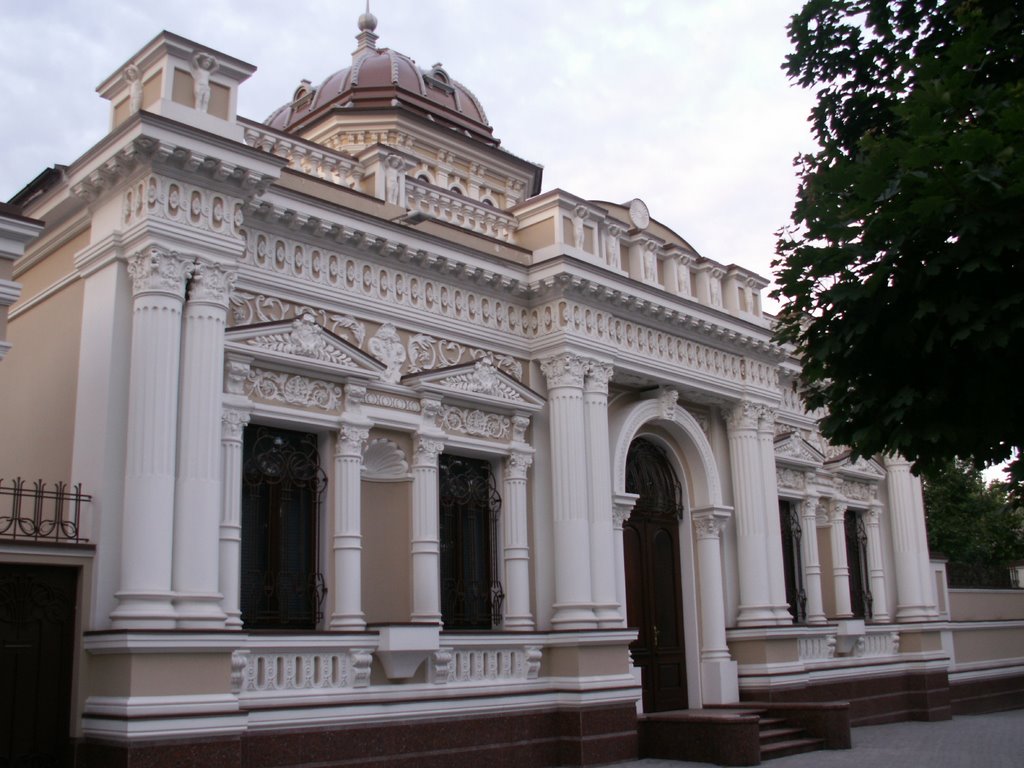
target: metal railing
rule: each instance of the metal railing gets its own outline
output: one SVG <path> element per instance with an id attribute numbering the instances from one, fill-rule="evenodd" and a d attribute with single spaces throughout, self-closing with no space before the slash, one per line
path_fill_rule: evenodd
<path id="1" fill-rule="evenodd" d="M 83 505 L 91 502 L 91 496 L 82 492 L 81 483 L 71 486 L 61 481 L 50 487 L 40 479 L 27 486 L 26 481 L 18 477 L 6 482 L 0 477 L 0 540 L 14 540 L 67 543 L 85 543 L 89 540 L 80 536 L 80 526 Z"/>

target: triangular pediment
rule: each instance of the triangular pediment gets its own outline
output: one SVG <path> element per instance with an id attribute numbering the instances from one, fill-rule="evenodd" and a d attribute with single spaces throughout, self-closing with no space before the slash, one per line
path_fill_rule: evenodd
<path id="1" fill-rule="evenodd" d="M 859 456 L 854 460 L 850 459 L 852 454 L 848 453 L 830 465 L 830 469 L 843 476 L 870 481 L 879 481 L 885 474 L 885 470 L 878 462 L 871 458 Z"/>
<path id="2" fill-rule="evenodd" d="M 776 461 L 779 464 L 804 467 L 819 467 L 823 464 L 825 457 L 820 451 L 808 442 L 798 432 L 791 432 L 777 437 L 774 446 Z"/>
<path id="3" fill-rule="evenodd" d="M 374 358 L 320 325 L 310 313 L 293 319 L 237 327 L 226 331 L 225 346 L 264 362 L 295 369 L 313 370 L 347 376 L 354 375 L 364 378 L 377 379 L 385 369 L 384 365 Z"/>
<path id="4" fill-rule="evenodd" d="M 497 368 L 488 356 L 473 362 L 422 373 L 406 375 L 401 383 L 419 392 L 435 394 L 450 402 L 460 402 L 497 407 L 503 410 L 534 411 L 541 409 L 546 401 L 531 389 Z"/>

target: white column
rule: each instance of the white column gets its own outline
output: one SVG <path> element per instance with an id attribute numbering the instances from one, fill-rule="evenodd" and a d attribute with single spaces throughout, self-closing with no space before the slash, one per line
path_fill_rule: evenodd
<path id="1" fill-rule="evenodd" d="M 775 410 L 762 406 L 758 413 L 758 441 L 762 464 L 763 501 L 766 526 L 766 559 L 768 568 L 769 588 L 769 596 L 777 624 L 792 624 L 792 615 L 789 611 L 786 594 L 784 565 L 782 549 L 782 540 L 774 446 Z"/>
<path id="2" fill-rule="evenodd" d="M 882 554 L 879 522 L 881 513 L 881 506 L 873 503 L 865 514 L 865 526 L 867 538 L 866 546 L 867 552 L 867 564 L 872 601 L 872 620 L 879 622 L 889 622 L 891 618 L 888 611 L 888 602 L 885 577 Z"/>
<path id="3" fill-rule="evenodd" d="M 896 569 L 897 603 L 896 620 L 902 622 L 920 621 L 935 617 L 935 606 L 929 598 L 930 592 L 929 559 L 926 536 L 924 530 L 924 511 L 920 496 L 919 481 L 911 474 L 909 461 L 897 456 L 888 456 L 884 459 L 894 558 Z"/>
<path id="4" fill-rule="evenodd" d="M 223 482 L 220 533 L 219 567 L 220 571 L 219 588 L 222 595 L 222 608 L 226 616 L 226 627 L 239 630 L 242 626 L 240 606 L 241 501 L 243 441 L 244 429 L 251 418 L 248 410 L 226 407 L 221 418 L 222 432 L 221 449 Z"/>
<path id="5" fill-rule="evenodd" d="M 702 694 L 705 704 L 729 703 L 738 701 L 738 672 L 736 663 L 731 660 L 726 640 L 726 631 L 720 534 L 730 514 L 722 509 L 708 508 L 693 511 L 692 517 L 697 539 L 697 553 L 700 587 L 700 617 Z"/>
<path id="6" fill-rule="evenodd" d="M 331 631 L 349 630 L 360 631 L 365 629 L 365 620 L 361 605 L 361 473 L 363 452 L 369 435 L 369 428 L 362 423 L 354 424 L 343 423 L 336 436 L 333 475 L 334 484 L 333 505 L 333 609 L 329 624 Z"/>
<path id="7" fill-rule="evenodd" d="M 412 623 L 441 623 L 440 598 L 439 514 L 438 457 L 444 448 L 444 442 L 431 436 L 417 435 L 414 442 L 412 518 L 411 523 L 412 595 Z"/>
<path id="8" fill-rule="evenodd" d="M 530 608 L 529 549 L 527 518 L 527 472 L 534 458 L 528 453 L 514 452 L 505 461 L 503 479 L 503 532 L 506 605 L 503 627 L 508 630 L 531 631 L 536 626 Z"/>
<path id="9" fill-rule="evenodd" d="M 623 615 L 616 592 L 615 572 L 613 568 L 615 540 L 613 534 L 611 464 L 609 448 L 608 411 L 608 385 L 614 370 L 610 363 L 590 362 L 584 381 L 585 446 L 587 451 L 590 530 L 590 559 L 592 599 L 599 627 L 620 627 Z"/>
<path id="10" fill-rule="evenodd" d="M 845 519 L 847 505 L 833 500 L 829 508 L 830 540 L 832 552 L 833 578 L 836 618 L 851 618 L 853 614 L 851 605 L 850 578 L 846 546 Z"/>
<path id="11" fill-rule="evenodd" d="M 122 526 L 121 575 L 118 604 L 111 615 L 113 628 L 174 628 L 176 616 L 171 601 L 173 527 L 181 317 L 186 282 L 194 267 L 192 259 L 153 247 L 131 257 L 127 268 L 133 284 L 133 310 L 126 449 L 124 512 Z"/>
<path id="12" fill-rule="evenodd" d="M 215 264 L 199 263 L 195 270 L 184 312 L 174 525 L 172 580 L 179 628 L 194 629 L 224 627 L 226 616 L 222 609 L 219 588 L 219 559 L 222 498 L 221 456 L 222 448 L 221 424 L 224 369 L 224 335 L 229 294 L 237 275 Z"/>
<path id="13" fill-rule="evenodd" d="M 629 517 L 638 498 L 638 494 L 624 494 L 615 495 L 613 502 L 614 563 L 616 591 L 616 598 L 620 607 L 620 627 L 627 627 L 626 582 L 624 562 L 624 551 L 623 528 L 624 523 Z"/>
<path id="14" fill-rule="evenodd" d="M 803 564 L 804 587 L 806 598 L 806 623 L 811 624 L 824 624 L 827 620 L 823 606 L 820 559 L 818 550 L 817 529 L 817 511 L 820 499 L 816 494 L 808 494 L 800 503 L 801 541 L 801 553 Z"/>
<path id="15" fill-rule="evenodd" d="M 540 364 L 548 385 L 552 471 L 555 587 L 555 600 L 552 624 L 556 630 L 592 629 L 597 627 L 597 619 L 593 609 L 590 560 L 590 539 L 587 484 L 587 451 L 581 440 L 585 434 L 583 388 L 586 363 L 578 356 L 563 354 L 545 360 Z"/>
<path id="16" fill-rule="evenodd" d="M 770 598 L 767 555 L 765 518 L 763 501 L 764 485 L 762 479 L 763 465 L 758 435 L 759 407 L 747 401 L 741 401 L 726 413 L 726 418 L 732 475 L 739 575 L 739 597 L 738 626 L 751 626 L 776 624 L 776 618 Z"/>

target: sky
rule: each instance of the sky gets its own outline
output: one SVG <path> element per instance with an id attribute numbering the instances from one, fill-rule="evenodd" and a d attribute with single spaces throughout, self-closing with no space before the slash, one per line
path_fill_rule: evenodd
<path id="1" fill-rule="evenodd" d="M 807 122 L 813 96 L 788 82 L 780 67 L 790 48 L 784 28 L 803 0 L 371 0 L 380 46 L 400 51 L 427 68 L 436 62 L 477 96 L 505 150 L 544 166 L 544 189 L 561 188 L 584 198 L 622 202 L 641 197 L 653 217 L 682 235 L 700 254 L 726 264 L 736 263 L 770 278 L 776 231 L 788 222 L 796 187 L 792 158 L 814 148 Z M 109 125 L 109 105 L 94 89 L 164 28 L 259 67 L 239 91 L 239 114 L 260 121 L 289 99 L 302 78 L 317 83 L 350 63 L 363 0 L 176 0 L 172 3 L 149 0 L 5 0 L 0 6 L 5 43 L 0 49 L 0 80 L 7 103 L 0 110 L 0 200 L 7 200 L 49 165 L 70 163 L 103 137 Z"/>

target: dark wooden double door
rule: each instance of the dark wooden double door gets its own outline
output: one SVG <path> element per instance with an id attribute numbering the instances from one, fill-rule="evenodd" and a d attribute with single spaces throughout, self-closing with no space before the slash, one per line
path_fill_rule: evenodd
<path id="1" fill-rule="evenodd" d="M 626 490 L 640 495 L 629 519 L 623 525 L 624 558 L 626 582 L 627 624 L 640 632 L 631 649 L 634 664 L 641 670 L 644 712 L 684 709 L 688 707 L 686 664 L 683 629 L 679 531 L 679 515 L 682 509 L 678 482 L 662 451 L 644 441 L 636 441 L 629 453 Z"/>

